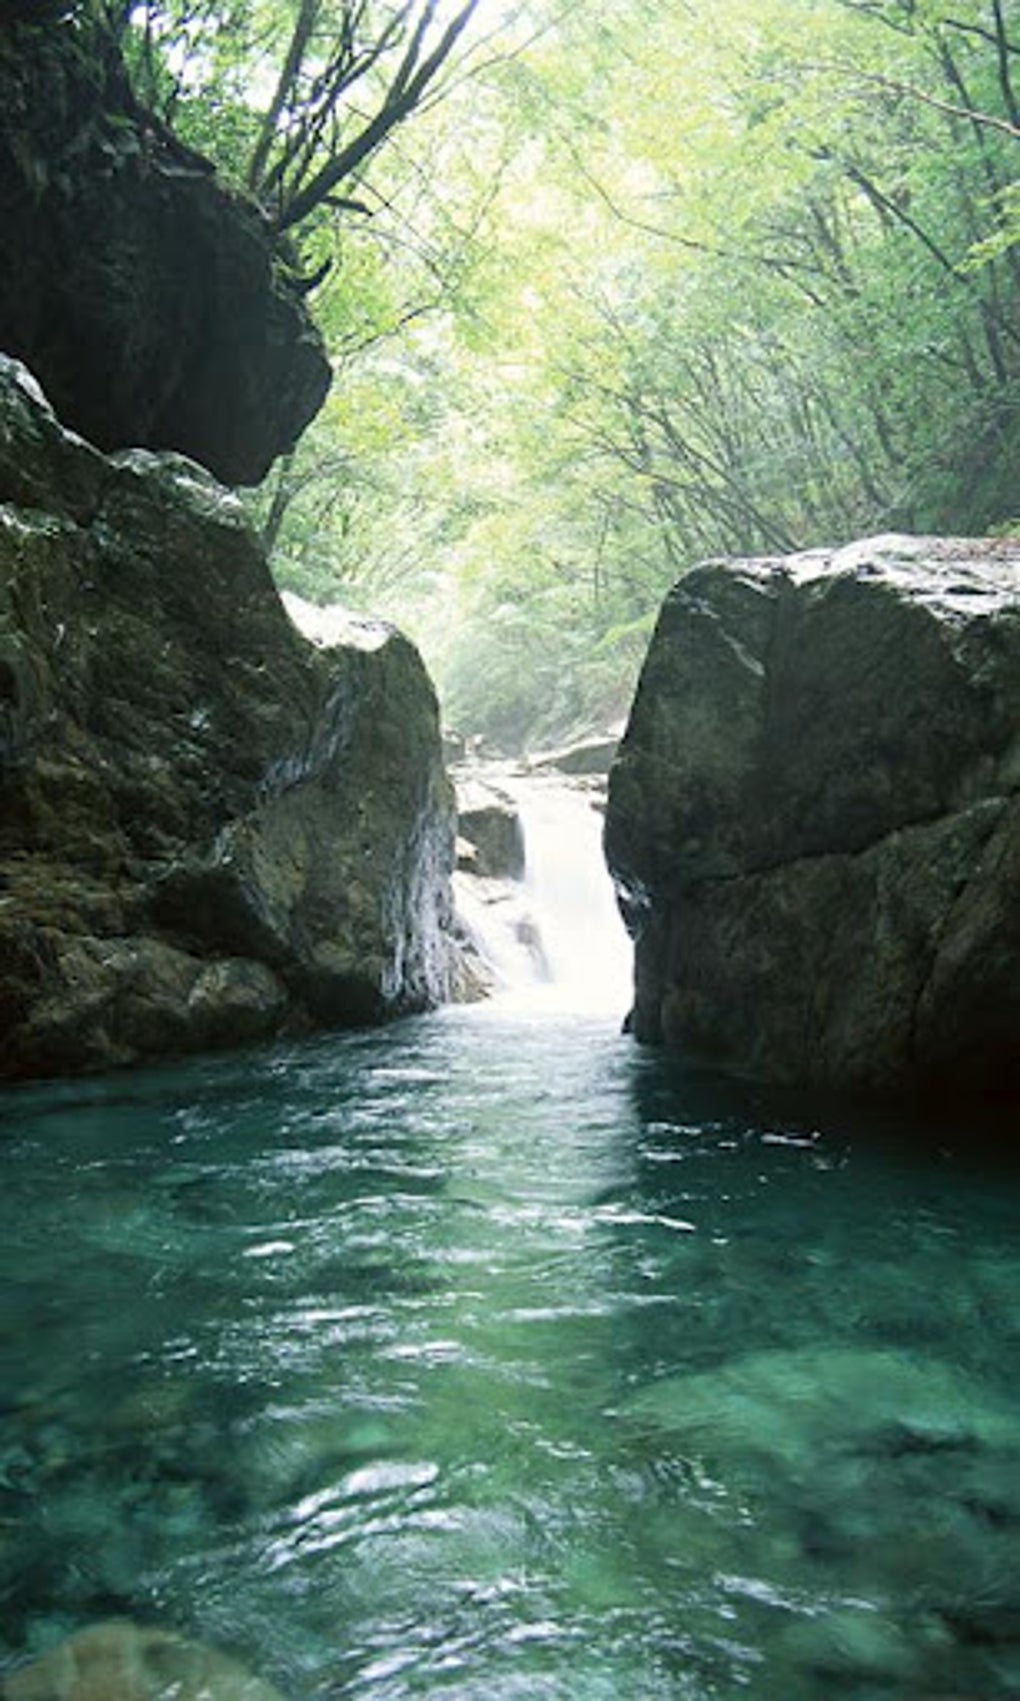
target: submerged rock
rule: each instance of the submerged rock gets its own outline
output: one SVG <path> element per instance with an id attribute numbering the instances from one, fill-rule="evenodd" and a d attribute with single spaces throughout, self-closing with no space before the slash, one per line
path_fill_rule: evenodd
<path id="1" fill-rule="evenodd" d="M 1012 1404 L 990 1393 L 955 1366 L 878 1348 L 826 1347 L 770 1350 L 733 1358 L 716 1369 L 664 1378 L 634 1396 L 625 1414 L 683 1439 L 686 1447 L 715 1461 L 724 1458 L 753 1459 L 770 1471 L 820 1469 L 832 1455 L 853 1450 L 875 1458 L 983 1447 L 1008 1449 L 1014 1459 L 1020 1449 L 1020 1428 Z"/>
<path id="2" fill-rule="evenodd" d="M 191 462 L 137 451 L 106 459 L 60 427 L 23 368 L 0 359 L 0 957 L 0 1074 L 20 1077 L 78 1071 L 253 1040 L 319 1025 L 348 1025 L 430 1005 L 448 996 L 455 974 L 450 888 L 455 830 L 454 798 L 442 765 L 435 699 L 418 654 L 392 627 L 352 620 L 343 643 L 323 651 L 305 643 L 287 617 L 239 503 Z"/>
<path id="3" fill-rule="evenodd" d="M 283 1701 L 278 1691 L 229 1656 L 175 1634 L 121 1620 L 110 1620 L 78 1633 L 43 1656 L 8 1676 L 0 1689 L 4 1701 L 171 1701 Z"/>
<path id="4" fill-rule="evenodd" d="M 635 1032 L 702 1064 L 760 1080 L 894 1095 L 920 1090 L 1016 1093 L 1020 1081 L 1020 544 L 884 537 L 831 553 L 703 565 L 681 580 L 663 606 L 610 785 L 606 852 L 636 946 Z"/>
<path id="5" fill-rule="evenodd" d="M 36 24 L 4 22 L 0 35 L 0 222 L 11 263 L 0 269 L 0 349 L 25 361 L 37 373 L 60 416 L 104 451 L 135 446 L 178 450 L 201 462 L 228 484 L 257 484 L 277 455 L 290 449 L 323 402 L 331 376 L 323 345 L 306 311 L 298 280 L 275 246 L 268 222 L 254 204 L 218 183 L 211 166 L 135 103 L 109 28 L 80 16 Z"/>
<path id="6" fill-rule="evenodd" d="M 817 1685 L 803 1692 L 827 1694 L 840 1677 L 867 1685 L 916 1672 L 918 1701 L 924 1676 L 937 1671 L 956 1638 L 950 1626 L 968 1623 L 985 1602 L 1001 1635 L 1015 1617 L 1012 1587 L 1020 1554 L 1020 1527 L 1015 1516 L 1020 1460 L 1020 1425 L 1009 1385 L 985 1359 L 974 1371 L 937 1356 L 891 1349 L 862 1340 L 839 1345 L 808 1344 L 732 1355 L 715 1366 L 663 1377 L 638 1390 L 612 1414 L 638 1457 L 682 1459 L 687 1475 L 749 1524 L 769 1529 L 776 1569 L 761 1564 L 748 1584 L 753 1597 L 766 1599 L 780 1581 L 787 1602 L 813 1603 L 800 1624 L 792 1617 L 774 1645 L 777 1662 L 813 1670 Z M 925 1624 L 913 1612 L 890 1618 L 895 1601 L 926 1602 Z M 819 1577 L 841 1579 L 820 1613 Z"/>

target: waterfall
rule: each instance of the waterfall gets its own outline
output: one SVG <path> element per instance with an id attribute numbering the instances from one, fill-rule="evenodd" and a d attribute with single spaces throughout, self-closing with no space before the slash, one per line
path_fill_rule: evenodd
<path id="1" fill-rule="evenodd" d="M 522 882 L 502 882 L 494 902 L 491 890 L 479 900 L 478 882 L 468 879 L 458 885 L 459 908 L 493 974 L 498 1002 L 588 1013 L 625 1014 L 631 998 L 632 950 L 620 917 L 602 851 L 602 814 L 592 793 L 559 777 L 499 773 L 499 789 L 514 802 L 523 827 L 526 865 Z"/>

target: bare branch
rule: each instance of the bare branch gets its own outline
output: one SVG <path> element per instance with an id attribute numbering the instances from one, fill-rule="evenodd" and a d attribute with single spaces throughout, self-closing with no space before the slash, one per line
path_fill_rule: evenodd
<path id="1" fill-rule="evenodd" d="M 855 78 L 861 82 L 910 99 L 952 117 L 1006 134 L 1015 140 L 1020 140 L 1020 122 L 979 111 L 945 99 L 915 85 L 874 71 L 867 70 L 856 64 L 832 60 L 804 64 L 802 70 Z"/>
<path id="2" fill-rule="evenodd" d="M 300 73 L 309 42 L 318 18 L 321 0 L 300 0 L 300 6 L 285 58 L 248 167 L 247 182 L 250 189 L 257 190 L 277 133 L 278 124 L 292 93 Z"/>
<path id="3" fill-rule="evenodd" d="M 345 147 L 341 146 L 306 183 L 288 197 L 277 219 L 277 229 L 284 231 L 301 222 L 372 155 L 384 139 L 416 109 L 429 86 L 452 52 L 481 1 L 469 0 L 456 14 L 431 52 L 421 59 L 427 27 L 434 15 L 438 0 L 427 0 L 395 79 L 387 91 L 379 108 Z"/>

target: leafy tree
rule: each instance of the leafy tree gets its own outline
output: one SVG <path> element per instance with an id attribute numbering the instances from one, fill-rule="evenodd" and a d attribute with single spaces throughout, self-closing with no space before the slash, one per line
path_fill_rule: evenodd
<path id="1" fill-rule="evenodd" d="M 420 639 L 457 719 L 505 743 L 551 738 L 622 712 L 662 590 L 698 557 L 834 543 L 875 529 L 980 530 L 1013 520 L 1020 430 L 1020 198 L 1017 112 L 1020 39 L 1015 0 L 609 0 L 594 9 L 555 0 L 521 0 L 491 45 L 492 0 L 437 6 L 298 0 L 215 0 L 231 28 L 210 33 L 213 0 L 150 2 L 129 24 L 137 79 L 194 146 L 207 148 L 268 207 L 283 237 L 299 233 L 303 268 L 322 281 L 316 308 L 336 356 L 337 392 L 319 422 L 256 502 L 281 580 L 324 601 L 336 594 L 406 623 Z"/>

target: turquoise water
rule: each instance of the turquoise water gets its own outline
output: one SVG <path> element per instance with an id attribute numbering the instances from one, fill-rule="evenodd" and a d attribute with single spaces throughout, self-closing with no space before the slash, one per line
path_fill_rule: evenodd
<path id="1" fill-rule="evenodd" d="M 614 1020 L 491 1008 L 411 1020 L 383 1033 L 2 1096 L 0 1411 L 0 1671 L 93 1620 L 124 1614 L 230 1649 L 292 1698 L 473 1701 L 672 1701 L 1020 1695 L 1020 1255 L 1016 1235 L 1019 1178 L 962 1116 L 925 1141 L 894 1119 L 792 1118 L 750 1095 L 694 1080 L 618 1035 Z"/>

